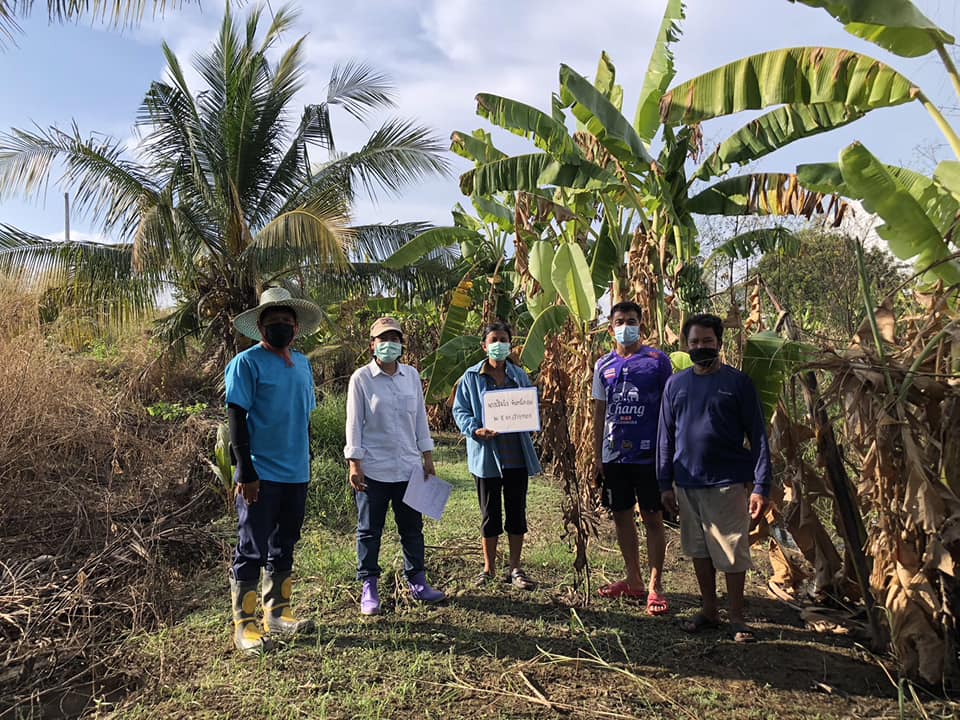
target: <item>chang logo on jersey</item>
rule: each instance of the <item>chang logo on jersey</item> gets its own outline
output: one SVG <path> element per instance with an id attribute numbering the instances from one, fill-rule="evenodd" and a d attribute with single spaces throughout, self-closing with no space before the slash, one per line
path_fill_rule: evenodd
<path id="1" fill-rule="evenodd" d="M 612 405 L 611 412 L 621 417 L 621 422 L 632 417 L 643 417 L 646 409 L 646 404 L 642 401 L 641 394 L 637 386 L 628 381 L 624 381 L 623 383 L 615 388 L 612 397 Z"/>

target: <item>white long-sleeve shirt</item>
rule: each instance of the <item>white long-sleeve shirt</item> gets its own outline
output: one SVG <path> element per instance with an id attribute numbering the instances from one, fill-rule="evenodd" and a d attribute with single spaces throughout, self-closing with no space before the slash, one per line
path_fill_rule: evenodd
<path id="1" fill-rule="evenodd" d="M 421 380 L 418 371 L 410 365 L 398 363 L 396 372 L 392 375 L 385 373 L 374 360 L 354 372 L 348 383 L 345 458 L 362 460 L 364 476 L 380 482 L 400 482 L 409 480 L 414 468 L 422 466 L 422 453 L 433 450 L 434 446 L 427 420 Z"/>

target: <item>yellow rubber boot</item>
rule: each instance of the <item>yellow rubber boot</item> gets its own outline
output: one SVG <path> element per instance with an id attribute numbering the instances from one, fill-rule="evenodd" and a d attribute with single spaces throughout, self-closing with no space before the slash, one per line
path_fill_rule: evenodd
<path id="1" fill-rule="evenodd" d="M 230 581 L 231 589 L 234 627 L 233 638 L 236 648 L 246 654 L 258 655 L 273 649 L 273 644 L 271 640 L 263 635 L 259 630 L 256 618 L 256 611 L 258 603 L 257 581 L 238 581 L 231 577 Z"/>
<path id="2" fill-rule="evenodd" d="M 292 613 L 290 606 L 292 591 L 292 580 L 290 572 L 271 572 L 265 570 L 263 581 L 264 628 L 267 632 L 282 636 L 289 636 L 313 631 L 316 627 L 311 619 L 297 619 Z"/>

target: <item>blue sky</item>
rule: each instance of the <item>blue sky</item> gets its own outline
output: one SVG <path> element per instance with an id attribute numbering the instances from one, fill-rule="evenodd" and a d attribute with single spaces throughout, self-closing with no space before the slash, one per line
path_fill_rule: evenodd
<path id="1" fill-rule="evenodd" d="M 570 0 L 487 0 L 357 0 L 351 3 L 305 2 L 297 31 L 309 35 L 306 47 L 310 72 L 302 103 L 321 98 L 332 64 L 356 58 L 388 72 L 397 86 L 398 116 L 418 118 L 445 140 L 452 131 L 490 127 L 474 114 L 474 94 L 489 91 L 548 109 L 561 61 L 592 77 L 601 49 L 612 55 L 625 91 L 625 113 L 631 118 L 663 9 L 661 0 L 609 0 L 594 14 L 590 5 Z M 122 33 L 88 25 L 50 26 L 39 11 L 23 24 L 16 46 L 0 51 L 0 130 L 76 122 L 84 134 L 94 131 L 132 140 L 135 114 L 149 83 L 162 74 L 161 40 L 166 40 L 183 60 L 211 44 L 223 11 L 221 3 L 208 3 L 202 8 L 188 8 Z M 958 100 L 935 56 L 911 60 L 895 57 L 844 32 L 825 12 L 778 0 L 688 0 L 683 36 L 676 48 L 679 81 L 754 52 L 797 45 L 818 45 L 851 48 L 885 61 L 913 80 L 957 121 Z M 906 106 L 878 111 L 841 130 L 804 141 L 765 160 L 762 169 L 792 169 L 797 163 L 835 159 L 841 147 L 859 139 L 886 162 L 928 169 L 931 165 L 916 149 L 941 142 L 937 129 L 917 102 Z M 358 206 L 356 221 L 424 220 L 448 225 L 450 207 L 461 198 L 455 177 L 425 182 L 397 197 Z M 49 237 L 63 236 L 62 191 L 52 183 L 45 198 L 0 198 L 0 221 Z M 954 0 L 914 0 L 921 10 L 947 30 L 960 35 L 960 9 Z M 366 130 L 346 116 L 333 117 L 340 149 L 358 146 Z M 718 141 L 748 119 L 737 117 L 704 125 L 707 140 Z M 73 237 L 98 237 L 97 229 L 77 216 L 72 221 Z M 509 150 L 527 147 L 522 140 L 493 130 L 499 145 Z M 456 174 L 467 168 L 464 160 L 450 156 Z"/>

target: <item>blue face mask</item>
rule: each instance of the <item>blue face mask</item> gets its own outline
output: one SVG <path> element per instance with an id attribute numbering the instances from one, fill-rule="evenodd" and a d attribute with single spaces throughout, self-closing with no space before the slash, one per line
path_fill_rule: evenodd
<path id="1" fill-rule="evenodd" d="M 402 347 L 401 343 L 389 341 L 375 343 L 374 354 L 376 358 L 383 362 L 394 362 L 399 358 L 402 352 Z"/>
<path id="2" fill-rule="evenodd" d="M 625 346 L 629 346 L 632 345 L 638 341 L 640 336 L 640 330 L 638 325 L 621 325 L 615 328 L 614 333 L 617 342 Z"/>
<path id="3" fill-rule="evenodd" d="M 510 355 L 511 344 L 508 342 L 493 342 L 487 344 L 487 355 L 489 359 L 496 361 L 501 361 L 506 359 Z"/>

